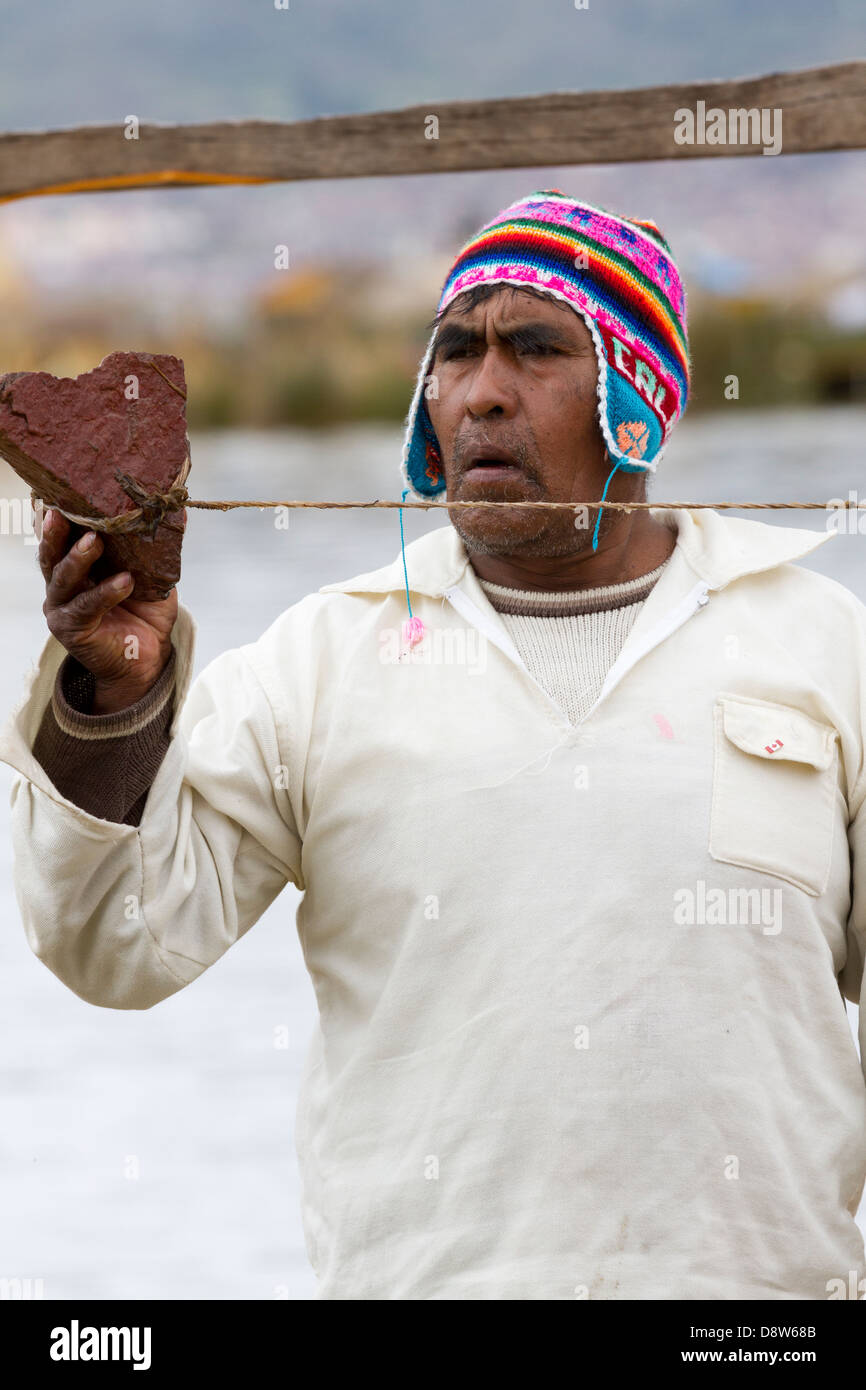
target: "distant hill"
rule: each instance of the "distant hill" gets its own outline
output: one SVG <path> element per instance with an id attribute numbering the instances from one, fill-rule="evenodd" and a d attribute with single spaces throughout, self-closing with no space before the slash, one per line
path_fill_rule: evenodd
<path id="1" fill-rule="evenodd" d="M 594 89 L 735 76 L 846 59 L 866 52 L 866 6 L 862 0 L 730 0 L 714 5 L 698 0 L 591 0 L 587 9 L 577 10 L 572 0 L 289 0 L 289 9 L 277 10 L 273 0 L 151 0 L 148 4 L 100 0 L 64 0 L 57 4 L 0 0 L 0 128 L 23 129 L 118 121 L 128 114 L 161 121 L 200 121 L 248 116 L 289 119 L 458 98 L 497 96 L 562 89 Z"/>

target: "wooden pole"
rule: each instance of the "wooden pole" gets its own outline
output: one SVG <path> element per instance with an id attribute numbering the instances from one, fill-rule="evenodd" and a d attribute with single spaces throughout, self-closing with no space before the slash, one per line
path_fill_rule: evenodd
<path id="1" fill-rule="evenodd" d="M 330 117 L 291 123 L 250 120 L 197 125 L 140 124 L 137 138 L 127 138 L 125 125 L 87 126 L 64 130 L 0 134 L 0 201 L 52 193 L 119 190 L 144 187 L 366 177 L 492 169 L 762 155 L 761 142 L 677 143 L 677 111 L 731 112 L 781 112 L 782 154 L 866 148 L 866 60 L 729 81 L 691 83 L 641 89 L 552 94 L 482 101 L 434 102 L 394 111 Z"/>

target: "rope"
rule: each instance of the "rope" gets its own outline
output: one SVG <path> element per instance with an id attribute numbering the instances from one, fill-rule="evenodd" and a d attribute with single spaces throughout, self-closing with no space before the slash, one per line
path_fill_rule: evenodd
<path id="1" fill-rule="evenodd" d="M 167 492 L 148 493 L 134 477 L 121 471 L 114 472 L 115 478 L 126 493 L 137 504 L 132 510 L 109 517 L 90 517 L 74 513 L 40 497 L 36 490 L 31 490 L 32 502 L 40 501 L 59 512 L 68 520 L 89 529 L 111 534 L 142 533 L 154 538 L 158 526 L 167 514 L 196 504 L 189 501 L 187 491 L 184 485 L 190 471 L 191 461 L 188 455 L 177 477 Z"/>
<path id="2" fill-rule="evenodd" d="M 189 499 L 184 483 L 190 469 L 188 457 L 168 492 L 147 493 L 135 479 L 122 472 L 115 473 L 115 478 L 136 504 L 135 509 L 110 517 L 88 517 L 69 512 L 52 502 L 45 503 L 33 489 L 31 496 L 34 502 L 40 500 L 72 521 L 86 528 L 111 534 L 146 533 L 153 537 L 158 526 L 167 514 L 187 508 L 226 511 L 239 508 L 346 509 L 435 509 L 509 507 L 528 509 L 561 509 L 576 510 L 581 508 L 630 511 L 647 509 L 830 510 L 830 503 L 818 501 L 771 502 L 767 501 L 668 502 L 642 501 L 616 502 L 605 499 L 584 503 L 569 501 L 423 501 L 413 502 L 379 499 L 371 501 L 255 500 L 230 500 L 218 501 Z M 832 510 L 866 509 L 866 501 L 841 501 Z"/>

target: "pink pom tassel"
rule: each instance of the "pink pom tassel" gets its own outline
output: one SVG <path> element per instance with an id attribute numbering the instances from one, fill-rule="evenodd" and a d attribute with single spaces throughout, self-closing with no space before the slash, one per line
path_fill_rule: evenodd
<path id="1" fill-rule="evenodd" d="M 402 631 L 404 640 L 411 649 L 416 646 L 423 638 L 426 631 L 425 623 L 419 618 L 414 616 L 404 622 Z"/>

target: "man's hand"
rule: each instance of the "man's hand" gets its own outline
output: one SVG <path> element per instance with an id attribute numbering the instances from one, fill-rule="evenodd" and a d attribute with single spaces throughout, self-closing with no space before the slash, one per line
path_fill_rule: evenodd
<path id="1" fill-rule="evenodd" d="M 55 509 L 45 510 L 38 560 L 47 587 L 43 609 L 50 632 L 96 679 L 91 714 L 109 714 L 136 704 L 156 682 L 171 656 L 171 633 L 178 615 L 178 598 L 176 588 L 162 601 L 124 601 L 134 585 L 129 573 L 114 575 L 97 584 L 89 576 L 89 570 L 105 547 L 97 532 L 89 532 L 70 547 L 70 523 Z M 81 548 L 90 539 L 89 548 Z"/>

